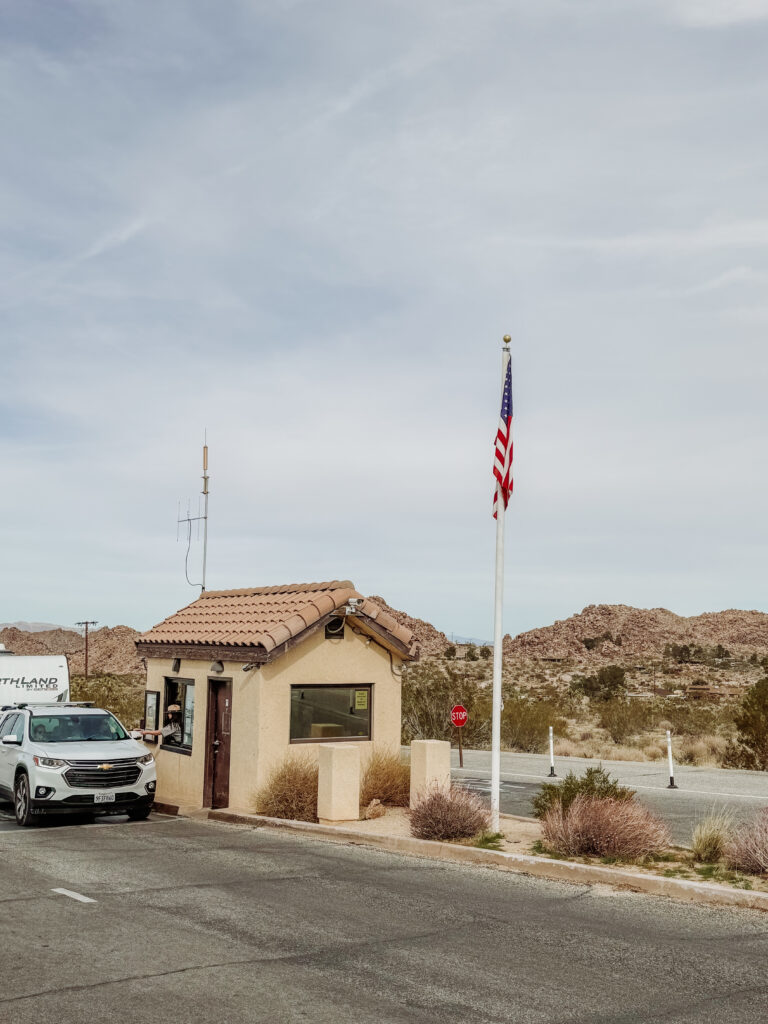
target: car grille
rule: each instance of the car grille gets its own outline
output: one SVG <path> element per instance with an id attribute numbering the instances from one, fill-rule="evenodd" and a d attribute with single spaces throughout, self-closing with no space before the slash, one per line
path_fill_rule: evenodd
<path id="1" fill-rule="evenodd" d="M 131 785 L 136 782 L 142 771 L 135 759 L 120 759 L 109 761 L 70 761 L 70 767 L 63 773 L 63 777 L 71 788 L 110 789 Z M 110 765 L 109 769 L 102 768 L 106 764 Z"/>

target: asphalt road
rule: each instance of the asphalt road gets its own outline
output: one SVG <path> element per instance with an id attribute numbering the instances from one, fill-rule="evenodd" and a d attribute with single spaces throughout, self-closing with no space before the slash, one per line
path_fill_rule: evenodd
<path id="1" fill-rule="evenodd" d="M 677 789 L 668 790 L 669 776 L 666 762 L 619 762 L 603 761 L 603 767 L 620 782 L 635 789 L 638 797 L 667 822 L 674 841 L 682 845 L 690 845 L 692 831 L 697 822 L 715 809 L 728 808 L 736 822 L 746 820 L 768 804 L 768 774 L 760 772 L 678 766 L 674 769 Z M 502 752 L 500 808 L 505 813 L 527 816 L 532 815 L 531 800 L 544 781 L 559 782 L 570 770 L 582 775 L 588 766 L 602 763 L 579 758 L 556 758 L 557 779 L 548 779 L 549 757 Z M 486 751 L 464 751 L 464 770 L 458 768 L 458 751 L 452 751 L 452 773 L 455 780 L 484 795 L 490 794 L 490 753 Z"/>
<path id="2" fill-rule="evenodd" d="M 768 949 L 768 917 L 757 912 L 713 909 L 594 887 L 560 884 L 487 869 L 445 864 L 248 828 L 154 816 L 146 823 L 18 829 L 0 834 L 3 941 L 0 947 L 0 1018 L 18 1024 L 134 1024 L 173 1022 L 388 1024 L 398 1022 L 512 1022 L 522 1024 L 668 1024 L 764 1022 L 768 1005 L 768 980 L 763 969 Z"/>
<path id="3" fill-rule="evenodd" d="M 130 820 L 127 815 L 100 815 L 92 819 L 88 816 L 74 816 L 70 814 L 57 816 L 46 816 L 44 820 L 44 827 L 49 829 L 72 826 L 74 824 L 92 823 L 99 826 L 126 823 Z M 19 829 L 15 821 L 13 804 L 0 801 L 0 833 L 8 831 L 14 832 Z"/>

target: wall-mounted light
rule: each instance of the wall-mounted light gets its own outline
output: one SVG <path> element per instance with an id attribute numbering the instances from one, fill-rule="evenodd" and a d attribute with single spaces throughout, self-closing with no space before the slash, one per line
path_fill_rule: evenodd
<path id="1" fill-rule="evenodd" d="M 213 661 L 210 667 L 210 671 L 218 674 L 223 673 L 224 669 L 223 662 L 221 661 Z"/>
<path id="2" fill-rule="evenodd" d="M 248 672 L 253 670 L 259 667 L 258 663 L 249 663 L 244 665 L 242 669 L 243 672 Z"/>
<path id="3" fill-rule="evenodd" d="M 173 660 L 172 667 L 172 672 L 174 675 L 180 673 L 181 663 L 181 658 L 177 658 Z"/>

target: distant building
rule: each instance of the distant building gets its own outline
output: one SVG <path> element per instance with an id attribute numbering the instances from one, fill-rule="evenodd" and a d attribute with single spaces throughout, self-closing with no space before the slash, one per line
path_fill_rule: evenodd
<path id="1" fill-rule="evenodd" d="M 418 656 L 413 634 L 372 601 L 362 597 L 348 580 L 209 592 L 139 637 L 136 651 L 146 660 L 145 729 L 158 729 L 168 720 L 174 727 L 156 746 L 158 803 L 174 808 L 227 807 L 251 810 L 254 794 L 285 755 L 298 750 L 317 756 L 319 744 L 330 741 L 359 743 L 364 761 L 374 746 L 398 750 L 401 736 L 401 672 L 403 664 Z"/>

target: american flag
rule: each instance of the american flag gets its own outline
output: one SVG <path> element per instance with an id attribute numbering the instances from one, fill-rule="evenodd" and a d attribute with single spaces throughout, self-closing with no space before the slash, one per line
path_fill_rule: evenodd
<path id="1" fill-rule="evenodd" d="M 500 488 L 505 510 L 513 489 L 512 468 L 513 453 L 512 426 L 513 412 L 511 370 L 511 359 L 507 363 L 499 423 L 495 444 L 493 474 Z M 497 518 L 497 504 L 499 489 L 498 485 L 494 490 L 493 507 L 493 517 Z"/>

